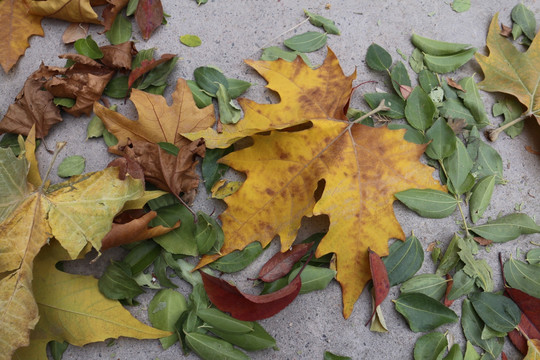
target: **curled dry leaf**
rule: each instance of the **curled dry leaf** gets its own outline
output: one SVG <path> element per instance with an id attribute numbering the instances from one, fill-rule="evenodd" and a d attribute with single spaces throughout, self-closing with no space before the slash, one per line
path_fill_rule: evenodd
<path id="1" fill-rule="evenodd" d="M 125 7 L 126 7 L 130 0 L 107 0 L 107 5 L 102 13 L 103 21 L 102 21 L 104 28 L 103 32 L 110 30 L 119 12 Z"/>
<path id="2" fill-rule="evenodd" d="M 373 292 L 373 297 L 374 301 L 373 312 L 365 326 L 371 321 L 375 315 L 377 307 L 382 303 L 389 293 L 390 285 L 387 270 L 385 265 L 379 256 L 375 252 L 370 249 L 368 249 L 370 267 L 372 278 L 374 291 Z"/>
<path id="3" fill-rule="evenodd" d="M 144 183 L 144 172 L 140 164 L 134 160 L 128 157 L 124 157 L 122 158 L 118 158 L 110 162 L 106 167 L 117 167 L 119 170 L 119 179 L 124 180 L 127 174 L 136 179 L 141 179 Z"/>
<path id="4" fill-rule="evenodd" d="M 472 238 L 480 245 L 485 246 L 491 245 L 494 242 L 491 240 L 489 240 L 482 237 L 476 236 Z"/>
<path id="5" fill-rule="evenodd" d="M 104 56 L 100 60 L 104 65 L 110 68 L 118 70 L 126 71 L 131 69 L 132 57 L 136 55 L 137 51 L 133 42 L 129 41 L 120 44 L 114 45 L 109 45 L 100 47 L 100 49 L 103 53 Z"/>
<path id="6" fill-rule="evenodd" d="M 302 285 L 300 277 L 300 272 L 288 285 L 273 293 L 261 295 L 254 295 L 242 293 L 234 286 L 223 280 L 207 274 L 203 271 L 199 271 L 202 277 L 205 290 L 211 302 L 219 309 L 223 311 L 228 312 L 236 319 L 247 321 L 254 321 L 268 318 L 276 314 L 282 310 L 294 300 L 299 293 Z"/>
<path id="7" fill-rule="evenodd" d="M 534 155 L 540 155 L 540 151 L 536 150 L 534 150 L 531 146 L 527 145 L 525 147 L 526 151 L 528 151 L 530 153 Z"/>
<path id="8" fill-rule="evenodd" d="M 453 286 L 453 280 L 451 275 L 450 274 L 446 274 L 446 279 L 448 280 L 443 302 L 446 307 L 450 307 L 453 304 L 454 300 L 450 300 L 449 301 L 448 296 Z"/>
<path id="9" fill-rule="evenodd" d="M 258 279 L 264 282 L 272 282 L 284 276 L 289 273 L 295 263 L 297 263 L 307 252 L 313 245 L 313 243 L 308 243 L 302 244 L 295 245 L 285 252 L 278 252 L 265 263 L 259 272 L 257 278 Z"/>
<path id="10" fill-rule="evenodd" d="M 160 59 L 144 60 L 141 62 L 141 66 L 133 69 L 129 75 L 128 82 L 128 87 L 130 88 L 136 80 L 146 73 L 163 63 L 170 60 L 176 56 L 175 54 L 163 54 Z"/>
<path id="11" fill-rule="evenodd" d="M 148 40 L 155 29 L 161 25 L 163 20 L 163 9 L 162 5 L 161 0 L 139 0 L 137 8 L 135 14 L 135 19 L 140 29 L 142 36 L 144 40 Z"/>
<path id="12" fill-rule="evenodd" d="M 451 78 L 448 77 L 447 80 L 447 84 L 452 87 L 463 92 L 466 92 L 460 84 L 455 81 Z"/>
<path id="13" fill-rule="evenodd" d="M 75 41 L 86 37 L 89 29 L 89 24 L 85 23 L 71 23 L 66 29 L 63 34 L 62 38 L 63 44 L 70 44 L 75 42 Z"/>
<path id="14" fill-rule="evenodd" d="M 501 28 L 500 35 L 509 38 L 512 33 L 512 28 L 501 23 Z"/>

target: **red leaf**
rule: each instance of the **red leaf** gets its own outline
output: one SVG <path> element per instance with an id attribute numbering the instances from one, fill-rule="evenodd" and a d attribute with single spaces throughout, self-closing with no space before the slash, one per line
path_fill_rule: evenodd
<path id="1" fill-rule="evenodd" d="M 130 88 L 136 80 L 144 74 L 148 72 L 159 65 L 177 56 L 173 54 L 163 54 L 160 59 L 156 60 L 146 60 L 142 61 L 141 66 L 134 69 L 131 72 L 128 79 L 128 87 Z"/>
<path id="2" fill-rule="evenodd" d="M 453 284 L 453 280 L 450 274 L 446 274 L 446 277 L 448 281 L 447 284 L 447 288 L 445 294 L 444 300 L 444 304 L 446 307 L 450 307 L 454 301 L 455 300 L 450 300 L 447 298 L 452 288 Z"/>
<path id="3" fill-rule="evenodd" d="M 540 339 L 540 313 L 538 310 L 540 307 L 540 299 L 529 295 L 517 289 L 511 288 L 506 288 L 504 294 L 506 296 L 512 299 L 518 306 L 522 312 L 521 320 L 518 326 L 518 330 L 514 330 L 508 334 L 509 338 L 519 351 L 526 355 L 528 351 L 527 339 Z"/>
<path id="4" fill-rule="evenodd" d="M 301 288 L 300 272 L 293 280 L 290 284 L 275 292 L 263 295 L 257 295 L 245 294 L 239 291 L 236 287 L 221 279 L 214 277 L 203 272 L 200 273 L 202 277 L 205 290 L 212 303 L 219 309 L 223 311 L 228 312 L 236 319 L 248 321 L 254 321 L 264 319 L 273 316 L 283 309 L 295 299 Z"/>
<path id="5" fill-rule="evenodd" d="M 300 244 L 292 246 L 291 249 L 285 252 L 278 252 L 264 264 L 259 273 L 257 279 L 258 279 L 264 282 L 272 282 L 284 276 L 289 273 L 295 263 L 299 261 L 307 252 L 312 247 L 313 243 L 307 243 L 305 244 Z"/>
<path id="6" fill-rule="evenodd" d="M 141 31 L 144 40 L 148 40 L 155 29 L 162 24 L 164 14 L 162 5 L 161 0 L 139 0 L 139 2 L 135 14 L 135 18 L 138 25 Z"/>
<path id="7" fill-rule="evenodd" d="M 374 310 L 371 316 L 366 325 L 372 320 L 375 314 L 377 306 L 381 304 L 388 295 L 390 286 L 386 267 L 381 259 L 378 254 L 370 249 L 368 249 L 370 266 L 374 290 Z"/>
<path id="8" fill-rule="evenodd" d="M 506 354 L 505 355 L 504 350 L 501 354 L 502 356 L 502 360 L 508 360 L 508 358 Z"/>

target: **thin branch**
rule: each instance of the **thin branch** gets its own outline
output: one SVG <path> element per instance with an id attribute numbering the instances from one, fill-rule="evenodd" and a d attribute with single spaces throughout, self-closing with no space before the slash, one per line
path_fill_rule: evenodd
<path id="1" fill-rule="evenodd" d="M 493 142 L 496 141 L 501 132 L 514 125 L 522 121 L 526 118 L 533 114 L 529 112 L 523 114 L 519 117 L 503 125 L 498 128 L 490 130 L 487 131 L 486 134 L 489 140 Z"/>
<path id="2" fill-rule="evenodd" d="M 385 105 L 385 103 L 384 99 L 383 99 L 376 108 L 369 112 L 365 114 L 359 118 L 352 122 L 352 124 L 361 122 L 363 120 L 381 111 L 387 111 L 391 109 Z"/>

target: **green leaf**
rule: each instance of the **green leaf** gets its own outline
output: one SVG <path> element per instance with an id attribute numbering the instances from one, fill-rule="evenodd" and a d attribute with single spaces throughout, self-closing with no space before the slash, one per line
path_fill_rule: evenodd
<path id="1" fill-rule="evenodd" d="M 504 337 L 508 334 L 505 332 L 501 332 L 497 331 L 486 325 L 485 325 L 482 331 L 481 338 L 485 340 L 487 340 L 498 337 Z"/>
<path id="2" fill-rule="evenodd" d="M 426 140 L 431 141 L 425 151 L 426 155 L 435 160 L 442 160 L 450 156 L 455 152 L 457 140 L 455 134 L 446 121 L 442 118 L 438 118 L 426 133 Z"/>
<path id="3" fill-rule="evenodd" d="M 425 69 L 421 71 L 420 72 L 418 78 L 419 83 L 422 88 L 426 93 L 430 93 L 435 87 L 439 86 L 439 81 L 437 77 L 434 73 L 426 69 Z"/>
<path id="4" fill-rule="evenodd" d="M 162 287 L 173 288 L 178 288 L 178 286 L 172 282 L 167 275 L 167 271 L 168 265 L 164 254 L 168 254 L 164 251 L 163 250 L 161 254 L 155 260 L 153 264 L 153 273 L 159 282 Z"/>
<path id="5" fill-rule="evenodd" d="M 161 249 L 155 242 L 151 240 L 141 242 L 133 248 L 130 251 L 124 258 L 123 262 L 129 264 L 133 275 L 140 273 L 153 263 L 155 259 L 160 255 Z"/>
<path id="6" fill-rule="evenodd" d="M 104 55 L 97 44 L 90 35 L 85 38 L 75 41 L 74 45 L 75 49 L 79 54 L 84 55 L 91 58 L 95 60 L 97 59 L 101 59 Z"/>
<path id="7" fill-rule="evenodd" d="M 254 323 L 249 321 L 244 321 L 236 319 L 228 315 L 216 308 L 207 308 L 205 309 L 198 309 L 197 314 L 203 321 L 212 327 L 216 329 L 235 334 L 245 334 L 254 331 Z"/>
<path id="8" fill-rule="evenodd" d="M 98 138 L 102 136 L 105 129 L 105 127 L 102 121 L 101 120 L 98 116 L 93 116 L 87 126 L 87 134 L 86 139 L 93 138 Z"/>
<path id="9" fill-rule="evenodd" d="M 129 76 L 119 76 L 110 80 L 105 88 L 103 93 L 108 96 L 117 99 L 123 99 L 127 97 L 129 92 L 128 81 Z"/>
<path id="10" fill-rule="evenodd" d="M 466 346 L 466 351 L 464 356 L 464 360 L 479 360 L 482 358 L 481 357 L 476 351 L 471 343 L 472 342 L 467 341 Z"/>
<path id="11" fill-rule="evenodd" d="M 461 100 L 457 98 L 450 98 L 443 102 L 441 107 L 439 109 L 441 115 L 448 119 L 461 119 L 465 120 L 468 126 L 472 126 L 476 124 L 475 120 L 472 114 L 468 108 L 464 106 Z"/>
<path id="12" fill-rule="evenodd" d="M 117 144 L 118 143 L 118 139 L 111 133 L 106 129 L 104 129 L 103 134 L 103 139 L 105 143 L 108 147 L 111 147 Z"/>
<path id="13" fill-rule="evenodd" d="M 434 332 L 423 335 L 416 342 L 414 348 L 414 360 L 440 360 L 442 357 L 448 343 L 447 339 L 445 334 L 438 332 Z"/>
<path id="14" fill-rule="evenodd" d="M 210 96 L 215 97 L 219 89 L 219 84 L 221 84 L 226 88 L 228 87 L 228 83 L 227 79 L 222 72 L 215 68 L 206 66 L 195 69 L 194 74 L 194 78 L 198 86 L 203 90 Z"/>
<path id="15" fill-rule="evenodd" d="M 468 44 L 446 42 L 438 40 L 428 38 L 415 34 L 411 35 L 411 42 L 418 48 L 423 52 L 427 54 L 440 56 L 445 55 L 450 55 L 458 53 L 472 46 Z"/>
<path id="16" fill-rule="evenodd" d="M 222 177 L 229 167 L 226 165 L 218 163 L 217 161 L 232 151 L 232 147 L 224 149 L 207 149 L 205 156 L 202 162 L 202 177 L 206 188 L 208 192 L 210 192 L 215 183 Z"/>
<path id="17" fill-rule="evenodd" d="M 141 67 L 143 61 L 147 60 L 148 61 L 152 60 L 154 55 L 155 49 L 156 48 L 152 48 L 148 49 L 145 49 L 138 52 L 133 59 L 131 68 L 134 69 Z"/>
<path id="18" fill-rule="evenodd" d="M 346 356 L 342 356 L 334 354 L 328 351 L 325 351 L 324 355 L 323 360 L 351 360 L 351 358 Z"/>
<path id="19" fill-rule="evenodd" d="M 187 311 L 187 303 L 183 294 L 171 289 L 164 289 L 157 292 L 149 303 L 148 308 L 148 318 L 153 327 L 163 330 L 170 331 L 174 331 L 176 323 L 184 311 Z M 177 333 L 173 333 L 172 335 L 160 339 L 163 349 L 166 349 L 175 343 L 178 339 Z"/>
<path id="20" fill-rule="evenodd" d="M 421 131 L 427 130 L 432 124 L 436 109 L 435 105 L 428 95 L 421 87 L 416 86 L 407 99 L 405 109 L 405 116 L 409 124 L 413 127 Z"/>
<path id="21" fill-rule="evenodd" d="M 324 46 L 327 41 L 327 37 L 326 33 L 314 32 L 307 32 L 302 34 L 294 36 L 284 41 L 284 45 L 293 50 L 298 51 L 303 53 L 312 52 L 318 50 Z"/>
<path id="22" fill-rule="evenodd" d="M 504 120 L 500 125 L 504 125 L 521 116 L 523 109 L 521 104 L 516 98 L 512 97 L 507 97 L 494 104 L 492 108 L 492 112 L 493 116 L 497 116 L 504 115 Z M 524 122 L 522 121 L 504 130 L 506 134 L 513 138 L 519 135 L 522 131 L 524 127 Z"/>
<path id="23" fill-rule="evenodd" d="M 472 227 L 469 229 L 478 235 L 495 242 L 505 242 L 516 239 L 518 237 L 523 234 L 531 234 L 540 232 L 540 226 L 535 223 L 534 220 L 527 215 L 522 213 L 517 213 L 504 216 L 492 221 L 489 221 L 485 224 Z"/>
<path id="24" fill-rule="evenodd" d="M 467 274 L 462 270 L 458 270 L 453 277 L 453 284 L 451 289 L 447 297 L 450 300 L 455 300 L 459 298 L 464 295 L 468 294 L 476 289 L 475 283 L 475 279 Z"/>
<path id="25" fill-rule="evenodd" d="M 392 58 L 390 54 L 383 48 L 377 44 L 373 43 L 368 47 L 366 58 L 366 63 L 368 67 L 374 70 L 379 71 L 387 71 L 392 64 Z"/>
<path id="26" fill-rule="evenodd" d="M 383 261 L 387 269 L 390 285 L 393 286 L 401 283 L 412 277 L 421 268 L 424 258 L 424 252 L 420 242 L 414 235 L 410 235 L 405 242 L 396 242 L 389 250 L 389 255 L 383 258 Z"/>
<path id="27" fill-rule="evenodd" d="M 426 68 L 425 67 L 423 60 L 424 56 L 422 52 L 417 48 L 415 48 L 409 58 L 409 65 L 410 65 L 414 72 L 419 73 Z"/>
<path id="28" fill-rule="evenodd" d="M 248 351 L 255 351 L 277 346 L 276 345 L 276 341 L 261 325 L 254 321 L 252 331 L 244 334 L 236 334 L 214 328 L 210 329 L 210 331 L 224 340 L 232 344 Z"/>
<path id="29" fill-rule="evenodd" d="M 284 287 L 288 285 L 289 282 L 287 277 L 283 277 L 272 282 L 266 283 L 264 283 L 263 290 L 262 288 L 261 294 L 267 294 L 275 292 Z"/>
<path id="30" fill-rule="evenodd" d="M 479 180 L 472 190 L 472 194 L 469 200 L 469 209 L 472 222 L 474 223 L 480 219 L 490 203 L 493 192 L 496 179 L 496 175 L 492 175 L 483 178 Z"/>
<path id="31" fill-rule="evenodd" d="M 241 118 L 242 112 L 237 106 L 232 103 L 231 98 L 226 87 L 220 83 L 218 85 L 219 88 L 216 94 L 218 100 L 219 118 L 222 124 L 236 124 Z"/>
<path id="32" fill-rule="evenodd" d="M 526 260 L 531 264 L 540 265 L 540 248 L 536 248 L 538 249 L 533 249 L 528 252 L 526 256 Z"/>
<path id="33" fill-rule="evenodd" d="M 440 276 L 433 274 L 421 274 L 413 277 L 402 284 L 400 289 L 401 293 L 421 293 L 430 297 L 436 300 L 440 300 L 444 296 L 447 286 L 448 280 Z"/>
<path id="34" fill-rule="evenodd" d="M 403 98 L 400 89 L 400 85 L 411 86 L 411 82 L 407 71 L 403 63 L 400 61 L 392 68 L 390 76 L 393 88 L 398 95 Z"/>
<path id="35" fill-rule="evenodd" d="M 391 123 L 389 124 L 388 125 L 388 129 L 393 130 L 401 129 L 405 129 L 407 130 L 404 136 L 404 140 L 417 144 L 422 145 L 427 143 L 428 141 L 424 135 L 419 131 L 406 124 L 401 124 Z"/>
<path id="36" fill-rule="evenodd" d="M 518 24 L 521 29 L 525 35 L 531 40 L 535 38 L 536 34 L 536 21 L 534 13 L 523 4 L 519 2 L 519 4 L 515 6 L 512 10 L 511 15 L 513 21 Z"/>
<path id="37" fill-rule="evenodd" d="M 186 318 L 185 318 L 183 323 L 181 324 L 182 328 L 179 332 L 183 345 L 185 342 L 185 334 L 189 332 L 195 332 L 205 334 L 207 330 L 203 326 L 203 322 L 196 314 L 195 310 L 190 310 L 187 314 Z M 179 322 L 182 320 L 183 315 L 179 320 Z M 176 324 L 181 325 L 179 323 L 178 323 Z"/>
<path id="38" fill-rule="evenodd" d="M 262 252 L 262 245 L 256 241 L 246 246 L 242 251 L 236 250 L 228 254 L 209 264 L 211 268 L 221 272 L 228 273 L 236 272 L 242 270 L 253 262 Z"/>
<path id="39" fill-rule="evenodd" d="M 471 343 L 484 349 L 490 357 L 485 357 L 485 360 L 490 359 L 497 359 L 502 350 L 504 344 L 504 340 L 500 338 L 494 338 L 487 340 L 480 338 L 483 330 L 484 324 L 482 320 L 475 311 L 469 299 L 464 299 L 462 306 L 462 310 L 461 325 L 466 338 Z M 474 357 L 472 353 L 471 357 Z"/>
<path id="40" fill-rule="evenodd" d="M 460 80 L 459 84 L 465 91 L 458 92 L 458 96 L 463 99 L 465 106 L 469 109 L 473 116 L 477 124 L 480 129 L 490 124 L 490 122 L 485 109 L 484 104 L 479 92 L 477 85 L 472 76 L 471 77 L 467 77 Z"/>
<path id="41" fill-rule="evenodd" d="M 418 293 L 406 293 L 400 295 L 395 301 L 396 310 L 404 316 L 408 322 L 410 327 L 413 332 L 425 332 L 430 331 L 444 324 L 457 322 L 458 318 L 454 311 L 446 307 L 438 301 L 426 295 Z"/>
<path id="42" fill-rule="evenodd" d="M 151 221 L 150 226 L 156 226 L 161 225 L 171 227 L 179 220 L 181 222 L 179 227 L 163 235 L 158 236 L 154 238 L 155 242 L 162 246 L 165 250 L 173 254 L 180 254 L 194 256 L 198 254 L 196 240 L 193 234 L 195 227 L 194 219 L 193 215 L 186 207 L 181 204 L 175 204 L 158 208 L 151 204 L 149 204 L 152 210 L 157 211 L 157 217 Z"/>
<path id="43" fill-rule="evenodd" d="M 168 153 L 174 156 L 177 156 L 179 152 L 179 148 L 175 145 L 171 143 L 165 142 L 159 142 L 157 143 L 160 148 L 164 150 Z"/>
<path id="44" fill-rule="evenodd" d="M 85 168 L 85 158 L 78 155 L 70 156 L 63 159 L 59 165 L 57 171 L 58 176 L 65 178 L 70 177 L 75 175 L 79 175 L 83 173 Z"/>
<path id="45" fill-rule="evenodd" d="M 249 358 L 246 354 L 239 350 L 234 348 L 231 344 L 223 340 L 207 335 L 194 332 L 189 332 L 185 334 L 185 339 L 188 346 L 198 355 L 205 360 L 225 359 L 228 360 L 249 360 Z"/>
<path id="46" fill-rule="evenodd" d="M 189 47 L 197 47 L 201 45 L 202 43 L 201 39 L 196 35 L 189 34 L 185 34 L 185 35 L 180 36 L 180 42 L 185 45 Z"/>
<path id="47" fill-rule="evenodd" d="M 454 235 L 449 244 L 440 262 L 436 271 L 436 274 L 442 276 L 448 274 L 452 269 L 456 267 L 460 260 L 458 253 L 459 249 L 458 244 L 458 240 L 461 238 L 457 235 Z"/>
<path id="48" fill-rule="evenodd" d="M 157 66 L 147 73 L 141 83 L 136 86 L 136 88 L 141 90 L 150 91 L 150 89 L 155 88 L 157 91 L 151 93 L 162 94 L 163 92 L 163 87 L 166 86 L 168 77 L 173 70 L 178 60 L 177 55 L 169 60 Z"/>
<path id="49" fill-rule="evenodd" d="M 312 13 L 306 10 L 304 10 L 304 11 L 307 17 L 308 16 L 310 23 L 314 25 L 315 26 L 324 28 L 324 29 L 327 33 L 336 35 L 340 35 L 340 32 L 336 25 L 334 21 L 326 18 L 322 16 Z"/>
<path id="50" fill-rule="evenodd" d="M 336 275 L 336 271 L 328 268 L 322 267 L 318 267 L 310 265 L 306 265 L 300 276 L 302 283 L 300 294 L 303 294 L 318 290 L 324 290 L 330 282 Z M 289 284 L 296 276 L 300 270 L 300 267 L 291 272 L 288 277 Z"/>
<path id="51" fill-rule="evenodd" d="M 129 0 L 128 5 L 127 3 L 126 14 L 128 16 L 130 16 L 134 14 L 137 8 L 139 0 Z"/>
<path id="52" fill-rule="evenodd" d="M 203 287 L 202 278 L 199 272 L 193 272 L 194 267 L 195 266 L 182 259 L 178 259 L 176 262 L 178 266 L 172 267 L 176 274 L 184 280 L 191 284 L 193 286 L 193 290 L 190 295 L 190 299 L 194 298 L 195 299 L 204 301 L 196 301 L 198 305 L 203 305 L 206 307 L 208 300 L 205 292 L 204 291 L 204 287 L 198 291 L 195 290 L 199 285 Z"/>
<path id="53" fill-rule="evenodd" d="M 497 179 L 496 183 L 499 184 L 505 182 L 503 178 L 503 165 L 501 156 L 499 155 L 497 151 L 487 144 L 481 139 L 477 128 L 473 126 L 467 138 L 467 150 L 474 164 L 472 172 L 476 174 L 479 179 L 490 175 L 496 175 Z"/>
<path id="54" fill-rule="evenodd" d="M 187 80 L 188 87 L 189 87 L 192 93 L 195 102 L 197 106 L 197 107 L 202 108 L 206 107 L 212 104 L 212 97 L 208 95 L 199 87 L 195 81 L 191 80 Z"/>
<path id="55" fill-rule="evenodd" d="M 461 260 L 465 265 L 463 268 L 464 272 L 475 279 L 475 284 L 484 290 L 489 292 L 493 290 L 492 268 L 491 268 L 484 259 L 475 260 L 472 249 L 473 245 L 476 249 L 476 245 L 471 238 L 463 239 L 458 237 L 457 244 L 460 249 L 458 253 Z"/>
<path id="56" fill-rule="evenodd" d="M 471 0 L 454 0 L 451 5 L 451 6 L 454 11 L 459 13 L 464 12 L 470 9 L 471 4 Z"/>
<path id="57" fill-rule="evenodd" d="M 382 100 L 385 100 L 385 105 L 391 109 L 389 110 L 380 112 L 380 114 L 388 117 L 394 119 L 400 119 L 404 117 L 405 101 L 397 95 L 389 93 L 380 93 L 368 93 L 364 94 L 364 98 L 368 104 L 372 109 L 376 108 Z"/>
<path id="58" fill-rule="evenodd" d="M 127 299 L 131 299 L 144 292 L 132 277 L 132 274 L 130 265 L 124 262 L 120 262 L 112 261 L 98 281 L 98 287 L 101 293 L 106 297 L 114 300 Z"/>
<path id="59" fill-rule="evenodd" d="M 61 360 L 63 356 L 63 354 L 69 345 L 66 341 L 62 342 L 55 341 L 53 340 L 48 343 L 49 348 L 52 356 L 54 360 Z"/>
<path id="60" fill-rule="evenodd" d="M 441 87 L 443 88 L 445 95 L 445 97 L 447 100 L 452 99 L 458 99 L 457 90 L 449 86 L 446 80 L 444 78 L 441 82 Z"/>
<path id="61" fill-rule="evenodd" d="M 1 139 L 0 140 L 0 148 L 6 149 L 7 148 L 11 149 L 13 155 L 18 156 L 19 156 L 20 152 L 20 145 L 18 139 L 21 135 L 12 133 L 5 133 Z M 23 179 L 26 175 L 26 173 L 25 172 L 22 176 Z M 1 215 L 0 217 L 0 221 L 2 219 Z"/>
<path id="62" fill-rule="evenodd" d="M 222 230 L 218 223 L 210 216 L 200 211 L 197 214 L 198 220 L 195 225 L 194 234 L 199 254 L 206 254 L 217 253 L 220 249 L 224 240 L 224 235 Z"/>
<path id="63" fill-rule="evenodd" d="M 444 218 L 452 214 L 457 206 L 458 201 L 452 196 L 447 193 L 438 190 L 426 189 L 411 189 L 403 191 L 394 194 L 396 198 L 409 208 L 421 216 L 429 218 Z"/>
<path id="64" fill-rule="evenodd" d="M 524 262 L 510 258 L 504 265 L 504 275 L 506 280 L 510 287 L 518 289 L 528 294 L 537 298 L 540 298 L 540 265 L 534 264 L 528 264 Z"/>
<path id="65" fill-rule="evenodd" d="M 456 194 L 460 195 L 469 190 L 469 185 L 466 181 L 473 167 L 473 163 L 465 146 L 459 139 L 456 139 L 456 150 L 450 157 L 446 158 L 443 162 L 447 172 L 448 177 Z"/>
<path id="66" fill-rule="evenodd" d="M 227 79 L 228 83 L 228 93 L 231 99 L 235 99 L 237 98 L 245 92 L 252 84 L 248 82 L 242 80 L 230 78 Z"/>
<path id="67" fill-rule="evenodd" d="M 105 34 L 110 43 L 114 45 L 120 44 L 126 42 L 130 40 L 132 35 L 132 26 L 131 22 L 126 17 L 121 14 L 117 14 L 117 15 L 110 29 Z"/>
<path id="68" fill-rule="evenodd" d="M 53 99 L 53 103 L 57 106 L 62 106 L 68 108 L 70 108 L 74 106 L 76 102 L 76 100 L 72 98 L 64 97 L 56 97 Z"/>
<path id="69" fill-rule="evenodd" d="M 463 355 L 460 348 L 459 344 L 454 344 L 451 348 L 447 355 L 442 359 L 444 360 L 463 360 Z"/>
<path id="70" fill-rule="evenodd" d="M 312 66 L 310 61 L 306 54 L 296 51 L 288 51 L 275 46 L 274 46 L 263 49 L 260 60 L 269 61 L 273 61 L 278 59 L 282 59 L 286 61 L 291 62 L 295 60 L 299 55 L 310 68 Z"/>
<path id="71" fill-rule="evenodd" d="M 518 306 L 508 297 L 502 295 L 486 292 L 477 292 L 469 295 L 469 299 L 476 312 L 486 325 L 497 331 L 504 332 L 506 333 L 512 331 L 519 324 L 521 317 L 521 312 Z"/>
<path id="72" fill-rule="evenodd" d="M 451 55 L 446 55 L 440 56 L 427 54 L 424 54 L 424 62 L 429 70 L 441 74 L 452 72 L 456 70 L 470 60 L 476 52 L 477 48 L 473 48 Z"/>

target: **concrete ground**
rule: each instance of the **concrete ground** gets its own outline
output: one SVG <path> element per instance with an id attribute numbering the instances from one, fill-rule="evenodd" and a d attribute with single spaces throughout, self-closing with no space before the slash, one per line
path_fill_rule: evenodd
<path id="1" fill-rule="evenodd" d="M 243 63 L 243 59 L 260 57 L 262 47 L 281 45 L 284 39 L 303 32 L 319 30 L 304 21 L 303 8 L 334 20 L 342 32 L 341 36 L 329 36 L 328 44 L 337 55 L 346 75 L 357 69 L 355 85 L 368 80 L 377 80 L 378 84 L 363 85 L 354 94 L 350 106 L 367 110 L 361 94 L 388 87 L 385 78 L 367 68 L 364 61 L 367 48 L 373 42 L 385 47 L 397 62 L 400 58 L 397 49 L 408 55 L 413 48 L 409 40 L 412 32 L 447 41 L 469 43 L 485 52 L 485 39 L 489 23 L 493 15 L 499 11 L 502 23 L 510 25 L 509 13 L 518 0 L 472 1 L 471 9 L 463 13 L 453 12 L 448 1 L 427 1 L 289 0 L 253 1 L 239 0 L 211 1 L 199 7 L 194 0 L 164 1 L 164 11 L 170 15 L 168 24 L 157 30 L 150 40 L 144 43 L 135 25 L 134 34 L 138 49 L 157 47 L 157 54 L 177 53 L 181 58 L 169 80 L 172 85 L 178 77 L 192 79 L 195 67 L 215 64 L 229 77 L 235 77 L 255 83 L 245 96 L 266 103 L 265 82 Z M 422 335 L 412 332 L 391 301 L 399 295 L 398 287 L 391 288 L 389 297 L 382 306 L 390 332 L 383 334 L 370 332 L 364 325 L 371 312 L 371 299 L 365 291 L 360 297 L 350 318 L 343 320 L 340 287 L 333 281 L 326 290 L 299 296 L 294 302 L 279 314 L 260 323 L 276 338 L 279 350 L 268 350 L 249 354 L 255 359 L 322 359 L 325 350 L 356 359 L 410 359 L 415 341 Z M 507 184 L 496 188 L 487 216 L 514 212 L 516 206 L 531 216 L 540 215 L 540 158 L 526 151 L 526 144 L 540 150 L 540 127 L 530 120 L 523 134 L 513 140 L 503 134 L 493 145 L 503 157 Z M 57 58 L 58 53 L 74 52 L 72 46 L 64 46 L 60 40 L 67 23 L 47 19 L 42 22 L 46 37 L 32 37 L 25 55 L 8 74 L 0 72 L 0 116 L 4 115 L 26 79 L 41 64 L 63 66 L 64 61 Z M 171 360 L 183 357 L 179 345 L 163 351 L 158 341 L 141 341 L 122 338 L 109 345 L 105 343 L 91 344 L 81 348 L 70 346 L 63 359 L 149 359 Z M 51 149 L 56 141 L 68 141 L 67 147 L 59 156 L 83 155 L 87 162 L 86 171 L 101 170 L 112 158 L 102 140 L 85 140 L 88 117 L 74 118 L 64 113 L 64 122 L 54 127 L 45 141 Z M 443 220 L 423 219 L 396 203 L 395 212 L 406 234 L 414 231 L 425 247 L 436 239 L 446 245 L 454 233 L 459 230 L 457 215 Z M 540 234 L 534 234 L 492 247 L 490 252 L 481 249 L 479 256 L 486 259 L 493 268 L 496 289 L 501 289 L 500 269 L 497 260 L 498 252 L 508 256 L 533 248 L 532 241 L 540 244 Z M 248 289 L 251 283 L 246 278 L 255 276 L 261 265 L 278 247 L 275 239 L 272 245 L 257 262 L 233 277 L 241 288 Z M 109 259 L 122 255 L 114 251 L 92 265 L 85 260 L 74 269 L 86 274 L 100 274 Z M 130 310 L 135 316 L 146 322 L 146 307 L 154 292 L 148 291 L 137 299 L 143 304 Z M 196 210 L 222 210 L 224 206 L 208 201 L 203 188 L 195 205 Z M 202 46 L 190 49 L 181 44 L 178 37 L 184 34 L 197 34 L 202 40 Z M 457 323 L 437 329 L 450 334 L 465 349 L 461 326 Z M 477 73 L 477 80 L 483 78 L 479 66 L 472 61 L 452 77 L 459 78 Z M 108 43 L 104 35 L 99 35 L 100 27 L 91 26 L 90 33 L 101 46 Z M 135 119 L 132 104 L 119 102 L 119 111 Z M 504 349 L 510 360 L 522 358 L 507 340 Z M 320 64 L 327 51 L 323 49 L 309 55 L 313 64 Z M 41 146 L 38 153 L 42 171 L 47 165 L 50 157 Z M 435 267 L 427 253 L 421 273 L 433 273 Z M 537 15 L 540 11 L 540 4 L 533 0 L 524 0 L 525 4 Z M 486 109 L 490 110 L 495 98 L 492 94 L 483 93 Z M 451 307 L 459 313 L 462 301 L 456 301 Z M 182 285 L 179 290 L 187 294 L 190 287 Z M 169 98 L 173 88 L 169 87 L 166 93 Z M 416 76 L 410 71 L 411 78 L 416 82 Z M 197 359 L 192 353 L 187 359 Z M 53 174 L 52 181 L 60 181 Z"/>

